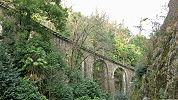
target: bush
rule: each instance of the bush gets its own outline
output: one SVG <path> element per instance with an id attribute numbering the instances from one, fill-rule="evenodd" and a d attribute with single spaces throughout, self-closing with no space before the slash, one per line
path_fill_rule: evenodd
<path id="1" fill-rule="evenodd" d="M 5 66 L 3 64 L 1 60 L 0 63 L 0 100 L 9 100 L 16 97 L 15 96 L 14 94 L 17 92 L 15 90 L 18 83 L 19 82 L 18 77 L 19 74 L 17 72 L 13 67 L 9 65 Z"/>
<path id="2" fill-rule="evenodd" d="M 25 79 L 20 79 L 19 85 L 16 87 L 16 99 L 19 100 L 47 100 L 45 96 L 41 95 L 38 91 L 36 87 L 34 87 L 32 83 L 27 79 L 23 78 Z"/>
<path id="3" fill-rule="evenodd" d="M 56 88 L 56 96 L 54 96 L 58 99 L 56 100 L 73 100 L 73 89 L 69 86 L 65 84 L 61 84 L 57 87 Z"/>
<path id="4" fill-rule="evenodd" d="M 88 80 L 81 80 L 83 81 L 73 84 L 72 86 L 74 90 L 74 98 L 78 98 L 83 96 L 87 96 L 91 98 L 92 99 L 95 97 L 102 97 L 103 94 L 101 88 L 100 90 L 99 85 L 92 81 Z"/>
<path id="5" fill-rule="evenodd" d="M 14 67 L 12 61 L 13 63 L 13 60 L 10 55 L 10 54 L 7 53 L 7 51 L 6 47 L 2 44 L 0 44 L 0 53 L 1 51 L 0 56 L 0 100 L 7 100 L 5 99 L 9 100 L 13 98 L 15 98 L 15 90 L 17 85 L 19 81 L 18 76 L 19 78 L 19 74 L 15 68 L 12 67 Z"/>
<path id="6" fill-rule="evenodd" d="M 121 91 L 117 91 L 114 98 L 116 98 L 113 100 L 128 100 L 128 98 L 126 94 L 125 94 Z"/>
<path id="7" fill-rule="evenodd" d="M 23 79 L 20 78 L 19 73 L 16 68 L 14 68 L 13 60 L 11 56 L 7 53 L 7 49 L 1 44 L 0 45 L 0 77 L 0 100 L 46 100 L 46 98 L 39 93 L 36 87 L 34 87 L 32 83 L 29 80 Z"/>
<path id="8" fill-rule="evenodd" d="M 84 97 L 80 97 L 74 100 L 105 100 L 107 99 L 97 98 L 99 97 L 94 97 L 94 99 L 92 99 L 88 96 L 82 96 Z"/>

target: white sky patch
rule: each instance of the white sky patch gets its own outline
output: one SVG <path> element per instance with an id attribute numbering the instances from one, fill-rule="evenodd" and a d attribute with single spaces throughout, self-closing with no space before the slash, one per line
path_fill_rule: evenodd
<path id="1" fill-rule="evenodd" d="M 133 34 L 137 34 L 139 30 L 134 27 L 135 26 L 139 25 L 139 21 L 143 18 L 155 19 L 156 15 L 161 15 L 161 11 L 163 11 L 163 6 L 168 3 L 169 0 L 62 0 L 64 5 L 65 5 L 68 7 L 72 7 L 73 10 L 77 12 L 81 12 L 83 15 L 88 16 L 89 16 L 97 10 L 100 14 L 104 14 L 108 15 L 111 22 L 115 20 L 118 24 L 122 22 L 123 18 L 124 20 L 125 26 L 129 28 Z M 144 28 L 147 31 L 143 31 L 143 35 L 144 33 L 147 37 L 151 31 L 151 25 L 146 21 L 147 22 L 143 22 Z M 163 15 L 167 15 L 165 11 Z"/>

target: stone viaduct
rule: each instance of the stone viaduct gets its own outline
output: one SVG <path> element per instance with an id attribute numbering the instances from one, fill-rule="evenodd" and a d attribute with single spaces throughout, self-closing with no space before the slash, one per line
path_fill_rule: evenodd
<path id="1" fill-rule="evenodd" d="M 93 66 L 96 60 L 94 59 L 100 60 L 104 62 L 106 66 L 104 66 L 105 71 L 103 72 L 104 74 L 103 78 L 106 78 L 104 82 L 105 88 L 105 89 L 114 94 L 115 90 L 116 92 L 115 85 L 115 79 L 114 74 L 117 69 L 122 69 L 123 73 L 123 79 L 121 80 L 123 83 L 123 87 L 124 93 L 128 94 L 131 88 L 131 82 L 132 78 L 134 75 L 134 71 L 133 69 L 115 61 L 104 56 L 96 53 L 93 51 L 84 47 L 82 47 L 80 48 L 83 54 L 83 58 L 86 58 L 83 61 L 82 67 L 81 69 L 83 74 L 87 73 L 86 74 L 85 77 L 89 79 L 93 80 Z M 62 36 L 53 35 L 53 39 L 52 40 L 53 44 L 63 52 L 66 52 L 71 50 L 73 45 L 73 42 L 69 40 L 69 39 Z M 54 33 L 56 34 L 55 31 Z"/>
<path id="2" fill-rule="evenodd" d="M 81 66 L 81 70 L 84 76 L 89 79 L 93 80 L 94 68 L 94 64 L 96 60 L 96 59 L 101 61 L 104 62 L 105 66 L 103 73 L 105 73 L 100 77 L 104 78 L 104 86 L 105 90 L 106 90 L 110 93 L 114 95 L 114 94 L 116 90 L 116 83 L 115 81 L 117 80 L 115 76 L 115 74 L 116 70 L 121 69 L 122 71 L 122 80 L 118 80 L 121 81 L 123 85 L 122 84 L 122 89 L 126 95 L 127 94 L 128 94 L 131 88 L 131 81 L 134 74 L 135 73 L 133 69 L 127 66 L 117 62 L 111 59 L 97 53 L 96 53 L 93 51 L 84 47 L 83 47 L 78 48 L 82 51 L 83 55 L 83 62 Z M 71 50 L 72 47 L 74 43 L 70 40 L 68 38 L 64 37 L 61 35 L 57 35 L 55 34 L 60 34 L 56 32 L 37 22 L 34 21 L 32 22 L 37 24 L 48 33 L 53 33 L 51 41 L 58 49 L 64 53 Z M 2 8 L 6 8 L 1 3 L 0 6 Z"/>

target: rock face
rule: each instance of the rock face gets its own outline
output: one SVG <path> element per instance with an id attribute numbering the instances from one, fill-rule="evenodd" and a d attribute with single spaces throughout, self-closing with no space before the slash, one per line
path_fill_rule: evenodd
<path id="1" fill-rule="evenodd" d="M 178 100 L 178 0 L 170 0 L 168 5 L 169 7 L 169 11 L 167 16 L 160 30 L 158 35 L 153 39 L 152 48 L 152 50 L 150 54 L 148 63 L 147 73 L 145 76 L 144 82 L 143 85 L 144 85 L 142 91 L 145 96 L 150 98 L 151 100 L 156 99 L 164 98 L 165 99 L 173 99 L 177 98 Z"/>

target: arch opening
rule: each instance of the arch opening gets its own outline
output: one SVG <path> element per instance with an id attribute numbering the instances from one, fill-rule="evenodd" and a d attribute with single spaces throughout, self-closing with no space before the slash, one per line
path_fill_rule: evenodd
<path id="1" fill-rule="evenodd" d="M 106 91 L 109 91 L 108 76 L 108 71 L 106 63 L 102 60 L 100 59 L 99 59 L 95 61 L 93 65 L 93 80 L 98 83 L 101 87 L 103 89 Z"/>
<path id="2" fill-rule="evenodd" d="M 87 72 L 86 63 L 84 59 L 81 64 L 80 70 L 81 70 L 83 77 L 87 77 Z"/>
<path id="3" fill-rule="evenodd" d="M 126 89 L 126 88 L 125 84 L 126 86 L 125 79 L 125 74 L 123 69 L 121 68 L 117 68 L 114 73 L 114 81 L 115 87 L 115 91 L 117 91 L 125 93 Z"/>
<path id="4" fill-rule="evenodd" d="M 79 62 L 80 66 L 80 70 L 83 76 L 83 77 L 87 77 L 87 71 L 88 73 L 87 68 L 85 58 L 83 54 L 83 53 L 80 52 L 80 61 Z"/>

